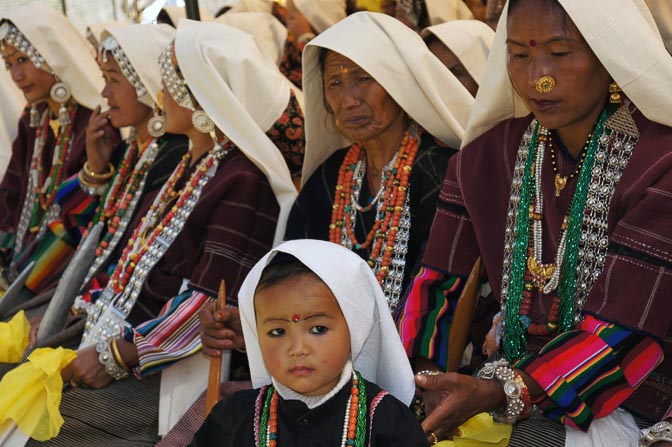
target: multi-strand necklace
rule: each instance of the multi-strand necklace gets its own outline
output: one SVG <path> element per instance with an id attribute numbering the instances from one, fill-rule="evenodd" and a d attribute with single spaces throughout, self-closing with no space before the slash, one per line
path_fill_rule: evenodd
<path id="1" fill-rule="evenodd" d="M 399 151 L 381 172 L 380 188 L 377 193 L 367 205 L 363 206 L 359 204 L 361 188 L 366 174 L 366 155 L 361 143 L 354 143 L 350 148 L 340 168 L 334 196 L 331 223 L 329 229 L 329 240 L 350 249 L 363 250 L 371 249 L 368 262 L 382 287 L 391 310 L 395 309 L 401 295 L 408 241 L 410 237 L 411 219 L 409 197 L 410 186 L 409 181 L 414 161 L 418 151 L 420 134 L 416 124 L 412 123 L 404 134 Z M 371 211 L 375 207 L 376 212 L 375 221 L 363 242 L 356 238 L 355 230 L 358 214 Z"/>
<path id="2" fill-rule="evenodd" d="M 580 322 L 582 309 L 590 289 L 599 276 L 604 266 L 608 244 L 607 215 L 613 192 L 630 157 L 639 134 L 626 105 L 610 115 L 604 110 L 598 120 L 588 146 L 569 211 L 563 220 L 559 245 L 554 264 L 541 264 L 543 205 L 541 171 L 544 149 L 548 139 L 548 131 L 533 120 L 525 134 L 518 151 L 511 191 L 505 238 L 501 295 L 504 318 L 504 351 L 510 361 L 520 358 L 527 350 L 526 334 L 541 335 L 567 331 Z M 531 324 L 530 315 L 535 288 L 538 293 L 549 294 L 557 290 L 546 324 Z"/>
<path id="3" fill-rule="evenodd" d="M 108 194 L 101 207 L 99 221 L 107 225 L 106 230 L 96 249 L 96 257 L 89 270 L 83 284 L 87 284 L 107 260 L 122 238 L 132 218 L 143 191 L 148 172 L 160 150 L 157 139 L 151 138 L 140 147 L 135 139 L 131 142 Z"/>
<path id="4" fill-rule="evenodd" d="M 227 141 L 222 145 L 218 144 L 200 161 L 189 179 L 181 189 L 177 190 L 177 186 L 190 165 L 191 159 L 191 151 L 187 152 L 162 188 L 152 205 L 126 246 L 118 263 L 104 291 L 94 305 L 87 307 L 88 318 L 85 327 L 83 345 L 105 342 L 118 333 L 126 318 L 133 308 L 148 274 L 169 248 L 182 230 L 187 220 L 197 203 L 205 186 L 216 173 L 219 163 L 230 150 L 231 144 Z M 100 316 L 109 307 L 113 308 L 115 316 L 108 316 L 101 324 L 97 324 Z"/>
<path id="5" fill-rule="evenodd" d="M 367 400 L 365 383 L 359 372 L 353 371 L 350 393 L 346 406 L 340 447 L 348 446 L 363 447 L 366 441 L 366 422 Z M 262 387 L 255 402 L 255 418 L 254 423 L 255 447 L 278 447 L 278 404 L 279 398 L 278 393 L 273 385 Z"/>
<path id="6" fill-rule="evenodd" d="M 27 232 L 38 233 L 36 237 L 41 237 L 45 230 L 45 222 L 58 215 L 58 206 L 54 204 L 56 194 L 65 174 L 65 167 L 71 147 L 71 138 L 74 125 L 74 117 L 78 108 L 77 103 L 73 102 L 68 105 L 68 111 L 70 118 L 68 125 L 60 128 L 56 138 L 56 144 L 49 173 L 45 174 L 43 169 L 46 143 L 49 133 L 49 109 L 44 110 L 38 128 L 37 126 L 26 194 L 17 229 L 12 266 L 23 248 L 23 242 Z"/>

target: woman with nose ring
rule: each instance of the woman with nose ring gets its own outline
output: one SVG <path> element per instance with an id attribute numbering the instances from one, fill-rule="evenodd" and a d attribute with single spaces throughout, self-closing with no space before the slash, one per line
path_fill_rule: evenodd
<path id="1" fill-rule="evenodd" d="M 671 98 L 667 93 L 672 85 L 672 63 L 646 6 L 639 0 L 597 0 L 590 2 L 570 0 L 510 0 L 501 19 L 462 150 L 450 163 L 420 274 L 415 278 L 399 324 L 408 354 L 435 374 L 416 375 L 429 415 L 422 424 L 432 442 L 452 437 L 457 427 L 479 412 L 492 412 L 496 421 L 514 424 L 510 445 L 637 445 L 653 445 L 670 439 L 670 381 L 672 364 L 664 352 L 670 352 L 672 277 L 672 159 Z M 436 309 L 451 309 L 477 256 L 481 257 L 493 292 L 490 298 L 501 306 L 486 340 L 472 341 L 489 357 L 487 362 L 460 373 L 444 373 L 447 341 L 439 337 L 451 323 L 453 314 Z M 442 284 L 457 284 L 450 291 Z M 653 426 L 640 433 L 638 427 Z"/>

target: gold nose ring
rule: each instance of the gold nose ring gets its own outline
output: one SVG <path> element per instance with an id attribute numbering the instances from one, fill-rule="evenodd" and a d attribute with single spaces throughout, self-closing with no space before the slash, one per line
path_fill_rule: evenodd
<path id="1" fill-rule="evenodd" d="M 536 82 L 535 87 L 538 92 L 544 94 L 550 93 L 554 90 L 556 83 L 555 79 L 552 77 L 547 75 L 539 78 Z"/>

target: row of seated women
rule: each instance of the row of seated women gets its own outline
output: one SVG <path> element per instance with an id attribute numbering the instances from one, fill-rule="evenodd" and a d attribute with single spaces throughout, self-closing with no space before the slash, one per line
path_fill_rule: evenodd
<path id="1" fill-rule="evenodd" d="M 304 45 L 301 84 L 292 83 L 254 37 L 227 24 L 181 20 L 176 30 L 166 25 L 109 26 L 100 33 L 97 57 L 65 17 L 38 3 L 16 9 L 1 19 L 0 38 L 6 68 L 29 104 L 21 117 L 10 163 L 0 187 L 1 244 L 6 292 L 0 303 L 3 319 L 25 309 L 32 317 L 31 347 L 56 344 L 78 347 L 77 357 L 62 369 L 63 381 L 71 386 L 60 403 L 65 426 L 47 445 L 152 445 L 166 434 L 205 388 L 207 361 L 198 351 L 217 357 L 227 353 L 231 383 L 246 377 L 245 341 L 237 308 L 238 291 L 253 265 L 282 239 L 319 239 L 344 246 L 367 262 L 383 292 L 414 370 L 426 418 L 421 422 L 429 443 L 451 438 L 459 425 L 480 412 L 494 412 L 496 419 L 516 424 L 509 445 L 607 445 L 625 439 L 635 442 L 640 428 L 668 418 L 672 402 L 669 359 L 670 318 L 664 307 L 672 289 L 670 154 L 665 145 L 670 140 L 672 63 L 649 11 L 641 1 L 515 0 L 507 4 L 494 37 L 485 24 L 459 21 L 428 28 L 421 36 L 391 16 L 358 12 L 327 28 Z M 477 257 L 482 259 L 481 286 L 460 371 L 448 372 L 449 338 L 458 302 Z M 72 315 L 51 331 L 51 315 L 74 304 Z M 661 440 L 671 425 L 650 429 L 648 445 Z M 226 283 L 226 308 L 214 303 L 222 280 Z M 85 248 L 91 252 L 86 262 L 69 262 Z M 300 193 L 294 185 L 300 171 Z"/>

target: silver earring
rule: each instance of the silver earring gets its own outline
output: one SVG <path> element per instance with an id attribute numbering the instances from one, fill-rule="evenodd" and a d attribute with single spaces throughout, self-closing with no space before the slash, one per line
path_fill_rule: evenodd
<path id="1" fill-rule="evenodd" d="M 50 96 L 55 102 L 60 103 L 59 114 L 58 118 L 59 122 L 59 126 L 63 127 L 68 125 L 70 122 L 70 117 L 67 108 L 67 103 L 71 97 L 71 93 L 70 89 L 67 84 L 57 79 L 57 81 L 52 87 L 50 91 Z"/>
<path id="2" fill-rule="evenodd" d="M 29 124 L 31 128 L 36 128 L 40 125 L 39 118 L 39 114 L 37 106 L 35 104 L 31 104 L 29 115 L 30 120 Z"/>
<path id="3" fill-rule="evenodd" d="M 155 138 L 159 138 L 165 134 L 165 118 L 161 115 L 157 109 L 154 109 L 154 114 L 150 119 L 147 124 L 148 131 L 151 136 Z"/>
<path id="4" fill-rule="evenodd" d="M 215 127 L 214 123 L 208 115 L 202 110 L 197 110 L 192 113 L 191 121 L 194 128 L 200 132 L 205 134 L 209 134 L 214 131 Z"/>

